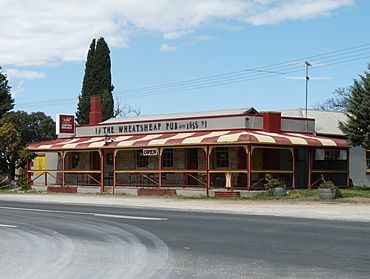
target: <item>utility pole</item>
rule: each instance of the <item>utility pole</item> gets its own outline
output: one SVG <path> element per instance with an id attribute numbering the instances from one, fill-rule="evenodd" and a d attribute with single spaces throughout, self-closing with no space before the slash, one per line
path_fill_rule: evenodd
<path id="1" fill-rule="evenodd" d="M 305 86 L 305 111 L 306 125 L 307 127 L 308 110 L 308 83 L 309 79 L 308 68 L 313 65 L 312 64 L 306 61 L 304 62 L 305 64 L 306 69 Z"/>
<path id="2" fill-rule="evenodd" d="M 308 132 L 308 82 L 312 80 L 316 80 L 331 79 L 327 77 L 309 77 L 309 67 L 314 66 L 324 66 L 324 64 L 311 63 L 307 61 L 303 62 L 295 62 L 292 64 L 297 64 L 302 65 L 302 63 L 305 67 L 305 77 L 295 77 L 289 76 L 283 77 L 287 79 L 292 79 L 305 80 L 305 112 L 306 132 Z"/>
<path id="3" fill-rule="evenodd" d="M 309 63 L 310 62 L 305 61 L 306 72 L 305 83 L 305 123 L 306 132 L 308 132 L 308 83 L 309 79 L 308 68 L 313 65 Z"/>

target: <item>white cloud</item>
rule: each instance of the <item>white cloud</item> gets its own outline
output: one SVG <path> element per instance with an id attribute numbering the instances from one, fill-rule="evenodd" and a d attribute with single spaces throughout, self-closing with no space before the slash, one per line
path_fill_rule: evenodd
<path id="1" fill-rule="evenodd" d="M 13 90 L 13 87 L 11 90 L 11 94 L 14 99 L 18 94 L 19 94 L 24 91 L 24 80 L 21 80 L 16 86 Z"/>
<path id="2" fill-rule="evenodd" d="M 171 31 L 173 32 L 164 33 L 163 36 L 166 39 L 177 39 L 184 36 L 188 33 L 190 32 L 180 31 Z"/>
<path id="3" fill-rule="evenodd" d="M 198 36 L 194 36 L 192 40 L 195 42 L 202 42 L 207 41 L 214 40 L 217 38 L 213 36 L 203 35 L 196 35 Z"/>
<path id="4" fill-rule="evenodd" d="M 167 44 L 162 44 L 160 48 L 160 51 L 164 52 L 168 52 L 175 51 L 178 49 L 174 46 L 171 46 Z"/>
<path id="5" fill-rule="evenodd" d="M 255 14 L 248 18 L 247 21 L 255 25 L 274 24 L 284 21 L 288 20 L 307 19 L 317 16 L 329 16 L 330 12 L 343 6 L 354 4 L 354 0 L 335 0 L 337 1 L 329 0 L 293 0 L 291 1 L 282 1 L 278 5 L 271 7 L 267 9 L 263 9 Z"/>
<path id="6" fill-rule="evenodd" d="M 44 72 L 28 71 L 16 69 L 8 69 L 4 71 L 9 79 L 18 78 L 22 78 L 31 80 L 34 79 L 42 79 L 46 77 L 47 76 Z"/>
<path id="7" fill-rule="evenodd" d="M 10 69 L 5 69 L 5 71 L 4 71 L 6 75 L 9 80 L 10 81 L 14 79 L 21 79 L 17 84 L 16 86 L 11 88 L 11 94 L 14 99 L 17 96 L 25 90 L 25 86 L 24 85 L 25 79 L 29 80 L 38 79 L 42 79 L 47 77 L 46 73 L 33 71 L 21 70 L 12 68 Z"/>
<path id="8" fill-rule="evenodd" d="M 317 16 L 328 16 L 336 9 L 353 4 L 355 0 L 185 0 L 63 0 L 57 1 L 41 0 L 16 1 L 12 0 L 1 0 L 1 8 L 7 11 L 0 16 L 0 35 L 1 39 L 0 50 L 0 60 L 3 65 L 15 65 L 19 66 L 52 64 L 64 61 L 80 61 L 85 59 L 88 47 L 92 39 L 103 36 L 112 48 L 128 46 L 130 35 L 135 32 L 147 32 L 161 35 L 166 39 L 175 39 L 186 35 L 202 28 L 220 26 L 225 22 L 231 22 L 236 25 L 248 23 L 256 25 L 269 24 L 274 24 L 288 20 L 306 19 Z"/>

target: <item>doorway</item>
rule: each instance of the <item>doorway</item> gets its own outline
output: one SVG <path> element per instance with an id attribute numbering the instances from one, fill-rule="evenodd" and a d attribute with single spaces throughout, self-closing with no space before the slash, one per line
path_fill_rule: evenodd
<path id="1" fill-rule="evenodd" d="M 191 170 L 199 169 L 198 168 L 198 148 L 189 148 L 187 149 L 186 150 L 186 169 Z M 192 177 L 191 176 L 187 176 L 186 183 L 188 185 L 198 185 L 198 181 Z M 197 173 L 189 173 L 192 175 L 196 177 L 197 175 Z"/>

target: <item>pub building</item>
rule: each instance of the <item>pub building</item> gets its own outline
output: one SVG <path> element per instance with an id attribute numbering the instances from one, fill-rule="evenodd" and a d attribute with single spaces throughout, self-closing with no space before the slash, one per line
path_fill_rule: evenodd
<path id="1" fill-rule="evenodd" d="M 331 180 L 338 186 L 349 186 L 348 161 L 348 144 L 345 138 L 324 137 L 315 135 L 315 120 L 310 118 L 282 117 L 280 112 L 257 112 L 254 108 L 204 112 L 200 113 L 181 113 L 173 115 L 141 116 L 129 118 L 113 118 L 102 122 L 101 97 L 93 96 L 90 102 L 90 123 L 86 125 L 75 125 L 73 116 L 61 115 L 57 116 L 57 139 L 49 142 L 34 142 L 27 147 L 35 153 L 35 159 L 29 162 L 29 172 L 35 189 L 62 192 L 105 192 L 138 194 L 147 193 L 174 193 L 180 195 L 213 195 L 217 192 L 235 192 L 241 194 L 264 189 L 265 175 L 270 174 L 283 180 L 288 188 L 313 188 L 319 185 L 323 179 Z"/>

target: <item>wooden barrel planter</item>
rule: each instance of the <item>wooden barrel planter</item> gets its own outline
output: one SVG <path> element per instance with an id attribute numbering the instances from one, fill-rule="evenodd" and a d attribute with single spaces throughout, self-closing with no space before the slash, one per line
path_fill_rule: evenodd
<path id="1" fill-rule="evenodd" d="M 273 196 L 278 197 L 282 197 L 286 196 L 287 192 L 286 194 L 286 191 L 284 187 L 275 187 L 273 190 Z"/>
<path id="2" fill-rule="evenodd" d="M 321 199 L 328 200 L 332 200 L 336 198 L 336 188 L 318 188 L 319 198 Z"/>

